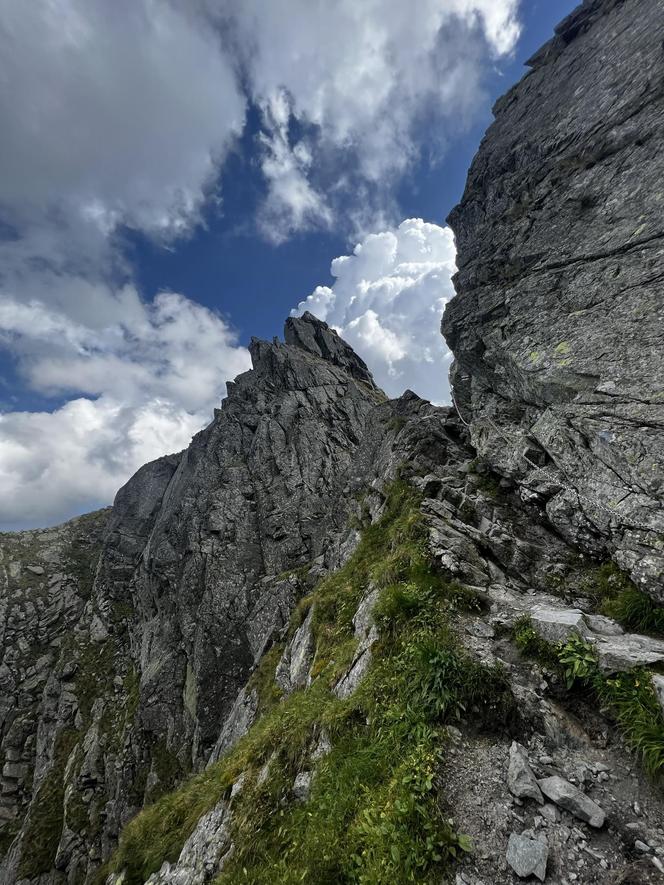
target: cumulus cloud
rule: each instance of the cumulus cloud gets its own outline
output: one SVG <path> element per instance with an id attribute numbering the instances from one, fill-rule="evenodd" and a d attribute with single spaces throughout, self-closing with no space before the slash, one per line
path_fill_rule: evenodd
<path id="1" fill-rule="evenodd" d="M 192 435 L 210 420 L 212 410 L 224 393 L 224 382 L 250 366 L 248 351 L 238 346 L 234 333 L 219 315 L 175 293 L 161 293 L 150 305 L 143 302 L 129 285 L 115 295 L 106 294 L 106 302 L 116 301 L 116 316 L 104 324 L 88 325 L 38 301 L 25 304 L 6 297 L 0 305 L 0 341 L 15 354 L 32 389 L 51 395 L 79 394 L 52 412 L 10 412 L 0 416 L 0 525 L 4 527 L 57 521 L 71 514 L 111 501 L 118 487 L 143 463 L 165 453 L 186 447 Z"/>
<path id="2" fill-rule="evenodd" d="M 496 59 L 512 51 L 520 32 L 517 17 L 518 0 L 417 0 L 417 14 L 402 0 L 337 0 L 333 3 L 313 3 L 308 0 L 207 0 L 207 9 L 225 22 L 232 32 L 251 98 L 263 109 L 263 171 L 269 187 L 263 227 L 274 239 L 309 225 L 328 225 L 332 215 L 336 224 L 376 229 L 377 220 L 396 211 L 390 192 L 396 178 L 406 170 L 422 149 L 418 125 L 425 114 L 429 122 L 426 147 L 440 152 L 448 133 L 462 130 L 482 102 L 484 76 Z M 348 212 L 348 195 L 360 196 Z"/>
<path id="3" fill-rule="evenodd" d="M 454 294 L 451 278 L 456 269 L 454 240 L 451 230 L 419 219 L 408 219 L 394 229 L 370 235 L 357 245 L 352 254 L 336 258 L 330 267 L 335 280 L 333 287 L 319 286 L 291 312 L 299 316 L 307 309 L 334 327 L 365 359 L 379 384 L 392 396 L 399 396 L 407 387 L 435 403 L 449 402 L 448 370 L 451 356 L 440 333 L 440 320 L 446 303 Z"/>
<path id="4" fill-rule="evenodd" d="M 142 461 L 179 448 L 206 422 L 226 380 L 248 364 L 227 323 L 179 294 L 167 293 L 148 303 L 131 283 L 131 268 L 122 249 L 122 231 L 128 227 L 169 246 L 197 229 L 208 205 L 223 199 L 224 161 L 244 130 L 249 106 L 257 109 L 260 121 L 252 159 L 267 191 L 256 221 L 258 230 L 273 243 L 312 227 L 362 232 L 361 250 L 334 263 L 335 286 L 313 294 L 354 345 L 372 360 L 381 383 L 394 392 L 402 382 L 437 400 L 445 397 L 434 381 L 443 346 L 437 332 L 438 314 L 448 288 L 447 253 L 432 228 L 392 228 L 397 214 L 392 187 L 421 151 L 420 120 L 427 116 L 427 150 L 436 131 L 437 149 L 471 117 L 481 98 L 484 73 L 516 43 L 518 0 L 419 0 L 417 16 L 400 0 L 341 0 L 326 4 L 300 0 L 54 0 L 5 0 L 0 11 L 0 169 L 0 345 L 14 360 L 24 384 L 45 397 L 57 397 L 52 412 L 7 412 L 0 417 L 0 519 L 3 525 L 43 524 L 111 499 L 113 492 Z M 389 228 L 374 240 L 363 232 Z"/>

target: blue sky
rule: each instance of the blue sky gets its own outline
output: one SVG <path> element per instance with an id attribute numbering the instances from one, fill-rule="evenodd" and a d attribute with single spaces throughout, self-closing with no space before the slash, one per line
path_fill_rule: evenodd
<path id="1" fill-rule="evenodd" d="M 168 287 L 184 292 L 202 303 L 225 310 L 239 330 L 242 343 L 247 343 L 252 334 L 263 338 L 281 334 L 283 322 L 294 303 L 309 294 L 317 284 L 331 284 L 330 259 L 347 251 L 349 231 L 343 229 L 302 233 L 277 246 L 257 237 L 251 219 L 263 189 L 252 168 L 252 144 L 257 123 L 255 117 L 244 138 L 241 153 L 230 158 L 224 182 L 224 203 L 222 211 L 210 213 L 207 230 L 199 229 L 194 237 L 171 252 L 160 248 L 144 238 L 132 238 L 133 258 L 142 289 L 147 295 Z M 485 82 L 486 96 L 470 127 L 451 137 L 443 158 L 431 160 L 425 148 L 421 160 L 398 182 L 395 194 L 401 218 L 418 217 L 441 225 L 462 194 L 468 167 L 491 119 L 491 108 L 495 100 L 525 73 L 524 61 L 552 35 L 555 25 L 577 6 L 576 0 L 525 0 L 518 6 L 522 32 L 514 51 L 488 71 Z M 429 134 L 424 120 L 418 141 L 425 146 Z"/>
<path id="2" fill-rule="evenodd" d="M 449 355 L 438 333 L 440 314 L 453 292 L 454 246 L 444 218 L 461 195 L 468 167 L 491 117 L 491 106 L 524 72 L 523 64 L 576 4 L 557 0 L 419 0 L 411 10 L 399 0 L 241 0 L 119 0 L 111 8 L 101 0 L 37 0 L 29 6 L 14 0 L 0 11 L 0 106 L 7 134 L 0 145 L 0 471 L 0 530 L 48 524 L 110 502 L 116 489 L 143 461 L 180 448 L 207 422 L 229 379 L 249 366 L 245 345 L 251 336 L 278 336 L 289 311 L 308 307 L 331 323 L 357 348 L 391 396 L 408 387 L 435 401 L 446 402 Z"/>

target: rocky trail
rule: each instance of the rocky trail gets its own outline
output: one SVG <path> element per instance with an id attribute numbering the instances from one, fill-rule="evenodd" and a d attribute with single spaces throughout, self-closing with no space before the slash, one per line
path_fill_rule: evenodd
<path id="1" fill-rule="evenodd" d="M 464 196 L 449 218 L 458 245 L 457 295 L 446 308 L 442 329 L 454 353 L 452 407 L 436 407 L 409 391 L 391 401 L 377 388 L 365 363 L 334 331 L 309 313 L 287 319 L 283 341 L 251 340 L 252 369 L 228 384 L 228 396 L 186 450 L 144 465 L 117 494 L 113 507 L 49 529 L 0 535 L 0 885 L 304 885 L 380 884 L 499 885 L 543 881 L 552 885 L 639 885 L 664 881 L 664 466 L 662 165 L 664 0 L 585 0 L 530 61 L 528 73 L 501 100 L 471 168 Z"/>

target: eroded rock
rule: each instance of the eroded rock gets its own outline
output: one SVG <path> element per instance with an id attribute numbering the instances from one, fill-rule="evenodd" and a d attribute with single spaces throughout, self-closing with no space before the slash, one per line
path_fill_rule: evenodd
<path id="1" fill-rule="evenodd" d="M 538 785 L 542 793 L 553 802 L 593 827 L 600 828 L 604 825 L 606 814 L 600 806 L 574 786 L 560 776 L 554 775 L 538 781 Z"/>

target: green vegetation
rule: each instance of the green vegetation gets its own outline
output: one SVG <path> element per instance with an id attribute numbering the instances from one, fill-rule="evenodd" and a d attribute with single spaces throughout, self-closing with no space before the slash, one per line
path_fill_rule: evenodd
<path id="1" fill-rule="evenodd" d="M 658 701 L 650 672 L 640 668 L 629 672 L 606 675 L 599 670 L 596 652 L 593 645 L 576 634 L 571 634 L 567 641 L 552 645 L 538 635 L 527 617 L 516 622 L 513 629 L 513 639 L 523 653 L 536 658 L 545 665 L 558 672 L 564 679 L 568 690 L 580 686 L 590 690 L 595 696 L 599 704 L 618 724 L 628 745 L 636 754 L 647 773 L 655 778 L 664 773 L 664 714 Z"/>
<path id="2" fill-rule="evenodd" d="M 78 731 L 70 729 L 61 732 L 55 742 L 53 763 L 37 791 L 36 800 L 33 805 L 25 837 L 25 844 L 31 848 L 23 854 L 19 871 L 19 878 L 34 878 L 52 871 L 53 865 L 62 830 L 64 810 L 64 772 L 67 760 L 79 737 Z"/>
<path id="3" fill-rule="evenodd" d="M 101 643 L 89 642 L 77 646 L 75 654 L 78 666 L 75 677 L 76 695 L 79 705 L 80 713 L 85 724 L 89 724 L 91 720 L 92 707 L 96 699 L 105 694 L 114 676 L 114 647 L 111 639 Z"/>
<path id="4" fill-rule="evenodd" d="M 401 416 L 393 416 L 388 423 L 388 428 L 396 432 L 396 433 L 400 432 L 407 423 L 407 419 Z"/>
<path id="5" fill-rule="evenodd" d="M 638 589 L 631 581 L 614 563 L 610 562 L 595 569 L 587 576 L 582 585 L 583 590 L 590 595 L 604 614 L 613 618 L 627 629 L 664 637 L 664 607 L 657 605 L 649 596 Z"/>
<path id="6" fill-rule="evenodd" d="M 365 529 L 357 551 L 342 570 L 324 579 L 295 613 L 291 631 L 303 620 L 309 605 L 314 604 L 313 627 L 316 645 L 312 684 L 282 700 L 270 685 L 279 652 L 268 655 L 251 681 L 259 692 L 262 715 L 241 741 L 222 760 L 144 810 L 125 829 L 110 867 L 126 871 L 126 885 L 141 883 L 166 860 L 174 861 L 199 818 L 226 796 L 242 772 L 245 776 L 242 790 L 233 801 L 232 835 L 235 851 L 218 880 L 218 885 L 304 882 L 312 885 L 439 882 L 447 865 L 471 846 L 446 814 L 439 774 L 445 748 L 446 724 L 471 712 L 474 726 L 498 729 L 516 718 L 515 704 L 503 669 L 479 664 L 462 650 L 449 625 L 449 611 L 456 606 L 479 608 L 480 602 L 471 591 L 447 582 L 432 569 L 416 495 L 399 481 L 391 487 L 382 519 Z M 356 647 L 352 620 L 361 599 L 374 587 L 381 591 L 375 611 L 380 634 L 367 675 L 351 698 L 341 700 L 331 690 L 353 660 Z M 296 773 L 307 769 L 309 755 L 323 733 L 330 738 L 332 750 L 317 762 L 308 802 L 294 802 L 291 791 Z"/>
<path id="7" fill-rule="evenodd" d="M 597 654 L 593 644 L 585 640 L 577 634 L 572 633 L 565 643 L 559 643 L 556 650 L 557 656 L 563 671 L 567 688 L 571 689 L 577 681 L 585 682 L 595 677 L 598 671 L 598 663 Z"/>
<path id="8" fill-rule="evenodd" d="M 619 725 L 628 743 L 638 756 L 645 770 L 652 776 L 664 774 L 664 715 L 658 701 L 650 674 L 646 670 L 638 669 L 609 677 L 595 676 L 593 683 L 603 704 L 607 707 Z"/>
<path id="9" fill-rule="evenodd" d="M 524 655 L 535 659 L 545 666 L 554 671 L 561 672 L 561 666 L 554 646 L 542 638 L 534 629 L 528 616 L 523 616 L 516 621 L 512 629 L 512 637 L 517 647 Z"/>

